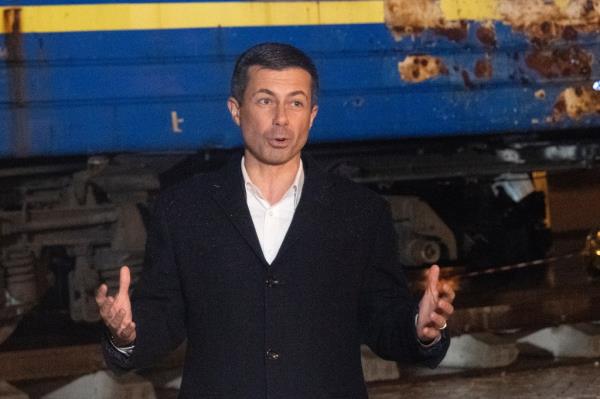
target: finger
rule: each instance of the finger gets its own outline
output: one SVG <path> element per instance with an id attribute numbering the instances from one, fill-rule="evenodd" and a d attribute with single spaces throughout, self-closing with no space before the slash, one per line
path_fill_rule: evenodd
<path id="1" fill-rule="evenodd" d="M 105 284 L 101 284 L 98 289 L 96 293 L 95 299 L 98 306 L 101 307 L 106 300 L 106 296 L 108 289 L 107 285 Z"/>
<path id="2" fill-rule="evenodd" d="M 428 275 L 428 288 L 433 292 L 437 292 L 437 287 L 439 279 L 440 269 L 439 271 L 439 266 L 435 265 L 434 265 L 429 268 Z"/>
<path id="3" fill-rule="evenodd" d="M 120 309 L 111 320 L 110 324 L 113 329 L 118 332 L 118 331 L 122 330 L 122 327 L 125 316 L 125 310 L 121 309 Z"/>
<path id="4" fill-rule="evenodd" d="M 135 323 L 133 322 L 131 322 L 124 326 L 119 333 L 119 336 L 123 339 L 130 342 L 134 340 L 135 338 Z"/>
<path id="5" fill-rule="evenodd" d="M 430 327 L 424 327 L 421 331 L 421 335 L 420 339 L 423 341 L 432 341 L 439 337 L 441 334 L 440 330 Z"/>
<path id="6" fill-rule="evenodd" d="M 131 279 L 130 275 L 130 271 L 127 265 L 120 268 L 120 277 L 119 290 L 118 295 L 128 295 L 129 288 Z"/>
<path id="7" fill-rule="evenodd" d="M 107 322 L 111 320 L 113 316 L 112 308 L 114 303 L 114 298 L 110 296 L 108 296 L 101 307 L 100 310 L 101 317 Z"/>
<path id="8" fill-rule="evenodd" d="M 440 297 L 442 297 L 450 303 L 454 301 L 456 295 L 454 290 L 449 284 L 445 283 L 441 286 Z"/>
<path id="9" fill-rule="evenodd" d="M 453 314 L 454 310 L 454 309 L 453 305 L 445 300 L 440 300 L 438 303 L 438 309 L 436 309 L 436 312 L 441 314 L 446 320 Z"/>
<path id="10" fill-rule="evenodd" d="M 444 328 L 446 324 L 446 319 L 441 315 L 435 312 L 433 312 L 430 317 L 432 323 L 428 326 L 433 327 L 439 330 L 440 329 Z"/>

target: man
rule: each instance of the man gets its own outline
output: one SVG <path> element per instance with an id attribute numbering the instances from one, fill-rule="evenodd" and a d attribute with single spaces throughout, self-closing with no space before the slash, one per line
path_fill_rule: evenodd
<path id="1" fill-rule="evenodd" d="M 412 302 L 400 265 L 396 261 L 396 238 L 387 203 L 371 191 L 323 171 L 310 159 L 300 157 L 317 112 L 318 74 L 311 60 L 299 50 L 286 44 L 266 43 L 247 50 L 236 62 L 228 108 L 234 121 L 241 129 L 245 145 L 243 157 L 234 159 L 223 170 L 193 178 L 162 193 L 155 206 L 153 222 L 148 235 L 146 267 L 135 290 L 132 306 L 128 297 L 129 270 L 122 267 L 120 291 L 115 297 L 108 296 L 105 284 L 99 288 L 97 298 L 101 314 L 112 336 L 104 345 L 107 361 L 114 369 L 123 370 L 148 366 L 156 358 L 188 339 L 180 398 L 278 398 L 285 399 L 330 398 L 367 398 L 361 367 L 360 344 L 367 343 L 380 357 L 405 362 L 420 362 L 433 367 L 441 361 L 450 343 L 444 328 L 452 311 L 453 289 L 438 282 L 439 267 L 430 268 L 426 292 L 418 305 Z"/>

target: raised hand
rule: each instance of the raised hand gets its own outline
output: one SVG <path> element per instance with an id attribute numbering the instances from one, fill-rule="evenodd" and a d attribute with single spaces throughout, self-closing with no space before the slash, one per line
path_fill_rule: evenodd
<path id="1" fill-rule="evenodd" d="M 129 267 L 123 266 L 120 270 L 120 275 L 119 290 L 116 296 L 107 296 L 108 287 L 104 284 L 99 286 L 96 296 L 96 302 L 98 306 L 101 317 L 112 335 L 113 343 L 118 346 L 126 346 L 132 344 L 136 337 L 136 331 L 135 324 L 132 318 L 131 304 L 129 294 L 129 288 L 131 279 Z"/>
<path id="2" fill-rule="evenodd" d="M 455 293 L 451 286 L 446 283 L 440 283 L 439 278 L 440 270 L 437 265 L 432 265 L 428 271 L 427 278 L 427 285 L 423 296 L 419 305 L 419 312 L 417 326 L 417 335 L 422 342 L 431 342 L 438 338 L 441 334 L 441 330 L 446 329 L 446 322 L 452 314 L 454 310 L 452 303 L 455 297 Z"/>

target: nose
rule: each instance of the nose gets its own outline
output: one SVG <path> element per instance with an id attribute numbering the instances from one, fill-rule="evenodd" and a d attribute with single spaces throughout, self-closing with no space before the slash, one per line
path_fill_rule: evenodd
<path id="1" fill-rule="evenodd" d="M 288 122 L 287 113 L 284 105 L 278 105 L 275 110 L 275 113 L 273 123 L 276 126 L 287 126 Z"/>

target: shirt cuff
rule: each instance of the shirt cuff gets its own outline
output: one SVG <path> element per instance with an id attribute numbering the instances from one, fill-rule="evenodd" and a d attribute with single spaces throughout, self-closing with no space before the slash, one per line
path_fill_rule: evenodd
<path id="1" fill-rule="evenodd" d="M 419 343 L 422 348 L 429 348 L 433 346 L 439 342 L 441 340 L 442 336 L 441 334 L 437 337 L 431 342 L 425 343 L 418 338 L 418 333 L 417 335 L 417 339 Z M 417 328 L 418 322 L 418 318 L 419 314 L 417 313 L 415 316 L 415 329 Z"/>
<path id="2" fill-rule="evenodd" d="M 124 355 L 128 357 L 131 356 L 132 353 L 135 346 L 135 344 L 132 344 L 128 346 L 122 347 L 117 346 L 113 340 L 113 337 L 109 335 L 109 341 L 113 348 Z"/>

